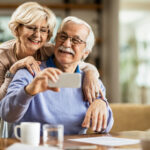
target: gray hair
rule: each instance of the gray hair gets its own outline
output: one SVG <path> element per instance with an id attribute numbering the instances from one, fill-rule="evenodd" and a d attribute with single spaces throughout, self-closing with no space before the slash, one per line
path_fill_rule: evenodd
<path id="1" fill-rule="evenodd" d="M 64 19 L 63 20 L 59 29 L 58 32 L 61 32 L 62 29 L 66 22 L 67 23 L 69 21 L 75 22 L 77 24 L 82 24 L 86 26 L 89 30 L 89 34 L 86 40 L 86 46 L 85 50 L 91 52 L 93 47 L 95 43 L 95 39 L 94 34 L 90 25 L 86 22 L 76 17 L 72 16 L 69 16 Z"/>
<path id="2" fill-rule="evenodd" d="M 19 6 L 12 15 L 11 19 L 9 23 L 9 27 L 13 35 L 17 37 L 17 29 L 21 24 L 26 25 L 30 25 L 34 24 L 34 23 L 42 18 L 46 19 L 49 30 L 49 32 L 48 36 L 47 41 L 49 41 L 51 37 L 56 24 L 56 19 L 55 15 L 51 10 L 46 7 L 44 7 L 36 2 L 26 2 Z"/>

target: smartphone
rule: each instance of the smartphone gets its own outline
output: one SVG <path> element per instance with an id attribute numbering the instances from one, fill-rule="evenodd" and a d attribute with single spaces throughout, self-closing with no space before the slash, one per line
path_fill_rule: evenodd
<path id="1" fill-rule="evenodd" d="M 63 74 L 59 75 L 59 80 L 55 83 L 50 80 L 48 81 L 49 83 L 48 82 L 49 87 L 53 87 L 64 88 L 80 88 L 81 86 L 81 74 L 77 73 L 61 73 Z"/>

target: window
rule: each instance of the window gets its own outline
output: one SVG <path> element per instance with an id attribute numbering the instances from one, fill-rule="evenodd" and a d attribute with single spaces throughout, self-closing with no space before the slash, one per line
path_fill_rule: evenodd
<path id="1" fill-rule="evenodd" d="M 121 10 L 119 15 L 120 17 L 120 70 L 120 76 L 121 92 L 121 96 L 122 102 L 143 103 L 150 103 L 150 101 L 148 97 L 150 96 L 150 28 L 149 30 L 150 24 L 150 11 L 140 10 L 139 11 L 135 10 Z"/>

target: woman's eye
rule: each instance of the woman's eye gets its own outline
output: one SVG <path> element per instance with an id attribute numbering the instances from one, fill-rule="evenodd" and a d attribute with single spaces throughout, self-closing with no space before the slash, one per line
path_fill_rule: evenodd
<path id="1" fill-rule="evenodd" d="M 33 31 L 37 29 L 34 27 L 27 26 L 29 27 L 26 27 L 30 30 L 34 30 Z"/>
<path id="2" fill-rule="evenodd" d="M 47 29 L 40 29 L 40 31 L 45 33 L 46 31 L 47 33 Z"/>

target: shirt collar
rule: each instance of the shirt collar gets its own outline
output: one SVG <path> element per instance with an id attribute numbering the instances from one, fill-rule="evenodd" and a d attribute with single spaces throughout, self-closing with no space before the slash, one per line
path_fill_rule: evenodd
<path id="1" fill-rule="evenodd" d="M 55 56 L 53 55 L 51 56 L 50 56 L 48 60 L 46 62 L 46 66 L 49 67 L 57 68 L 53 60 Z M 79 66 L 78 64 L 75 71 L 75 73 L 81 73 Z"/>

